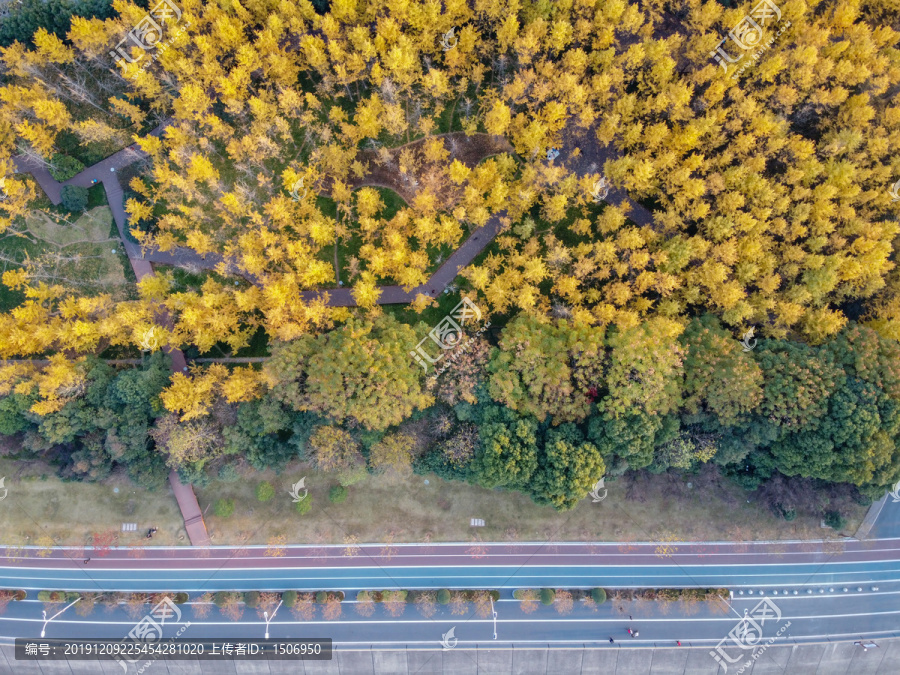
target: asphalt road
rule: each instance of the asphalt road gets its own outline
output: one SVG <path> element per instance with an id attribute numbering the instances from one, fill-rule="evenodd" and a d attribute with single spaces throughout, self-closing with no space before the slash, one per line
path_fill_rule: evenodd
<path id="1" fill-rule="evenodd" d="M 730 632 L 746 610 L 751 611 L 762 599 L 756 595 L 733 598 L 730 611 L 714 615 L 705 607 L 698 607 L 696 613 L 687 613 L 676 604 L 669 614 L 649 616 L 637 607 L 618 614 L 610 601 L 593 612 L 577 604 L 570 614 L 560 615 L 553 608 L 541 606 L 534 614 L 524 614 L 510 593 L 496 603 L 498 643 L 526 644 L 607 642 L 609 637 L 632 646 L 672 643 L 715 644 Z M 371 618 L 360 617 L 354 610 L 355 602 L 344 602 L 342 618 L 334 621 L 298 619 L 282 606 L 269 626 L 270 637 L 332 638 L 339 645 L 390 645 L 415 644 L 436 646 L 452 626 L 461 645 L 493 641 L 493 619 L 476 617 L 472 611 L 463 616 L 454 616 L 444 607 L 432 618 L 424 618 L 410 605 L 400 618 L 389 617 L 380 606 Z M 802 641 L 863 637 L 874 638 L 900 635 L 900 583 L 880 586 L 878 592 L 819 594 L 777 597 L 768 592 L 766 597 L 777 605 L 783 615 L 776 626 L 792 623 L 782 638 Z M 121 609 L 111 612 L 97 606 L 89 617 L 80 617 L 71 609 L 47 625 L 47 638 L 123 638 L 141 617 L 131 618 Z M 252 610 L 246 610 L 241 621 L 228 621 L 213 608 L 208 618 L 196 618 L 191 605 L 183 605 L 180 623 L 166 623 L 165 636 L 172 637 L 188 620 L 192 624 L 182 633 L 184 638 L 263 638 L 266 622 Z M 5 615 L 0 618 L 0 640 L 8 641 L 16 637 L 36 638 L 41 632 L 43 604 L 33 599 L 10 604 Z M 628 637 L 627 627 L 640 631 L 637 638 Z M 633 620 L 628 619 L 627 612 L 632 612 Z"/>
<path id="2" fill-rule="evenodd" d="M 893 496 L 889 494 L 883 507 L 876 520 L 874 525 L 869 533 L 869 538 L 878 539 L 900 538 L 900 500 L 894 500 Z"/>
<path id="3" fill-rule="evenodd" d="M 317 590 L 326 589 L 420 588 L 623 587 L 723 587 L 796 586 L 812 582 L 828 584 L 860 584 L 900 580 L 900 539 L 856 541 L 850 539 L 824 545 L 813 542 L 761 543 L 578 544 L 485 544 L 479 552 L 460 544 L 396 545 L 390 557 L 384 555 L 380 546 L 362 546 L 353 557 L 344 554 L 344 547 L 289 547 L 273 558 L 264 546 L 237 549 L 226 547 L 203 549 L 181 547 L 148 549 L 144 558 L 130 558 L 127 551 L 91 552 L 88 565 L 67 549 L 57 549 L 47 558 L 36 557 L 37 549 L 20 549 L 16 557 L 0 556 L 0 587 L 30 590 L 117 591 Z M 895 515 L 896 508 L 885 509 L 884 516 Z"/>
<path id="4" fill-rule="evenodd" d="M 23 588 L 27 590 L 58 589 L 84 591 L 143 590 L 202 592 L 220 590 L 343 590 L 347 595 L 339 621 L 297 619 L 283 606 L 269 627 L 271 637 L 328 637 L 343 645 L 433 644 L 453 626 L 461 645 L 493 641 L 493 620 L 472 615 L 454 616 L 443 606 L 433 618 L 422 618 L 411 605 L 400 618 L 388 617 L 379 605 L 371 618 L 361 617 L 353 610 L 356 589 L 492 588 L 501 590 L 497 623 L 498 643 L 608 643 L 609 636 L 633 646 L 669 644 L 678 639 L 687 644 L 715 644 L 765 596 L 779 607 L 783 620 L 792 622 L 779 641 L 900 636 L 900 539 L 884 539 L 826 544 L 811 542 L 763 543 L 575 544 L 487 544 L 479 551 L 461 544 L 396 545 L 389 558 L 380 546 L 363 546 L 352 556 L 344 555 L 344 547 L 289 547 L 279 556 L 265 556 L 266 547 L 196 549 L 187 547 L 149 549 L 145 558 L 133 559 L 125 551 L 93 552 L 87 565 L 64 549 L 42 559 L 33 548 L 0 559 L 0 588 Z M 593 612 L 579 604 L 567 615 L 542 606 L 526 615 L 511 595 L 514 588 L 547 586 L 556 588 L 700 586 L 728 588 L 731 609 L 716 616 L 705 605 L 691 609 L 675 603 L 665 615 L 649 604 L 634 603 L 619 613 L 610 601 Z M 124 637 L 139 618 L 97 606 L 89 617 L 81 617 L 71 608 L 51 623 L 46 634 L 53 637 Z M 207 618 L 198 618 L 187 604 L 181 620 L 193 622 L 184 637 L 262 637 L 265 623 L 251 609 L 238 622 L 228 621 L 214 607 Z M 0 641 L 40 635 L 43 604 L 30 599 L 10 603 L 0 621 Z M 872 533 L 894 532 L 900 520 L 900 505 L 887 500 Z M 627 637 L 628 625 L 640 630 L 639 638 Z"/>

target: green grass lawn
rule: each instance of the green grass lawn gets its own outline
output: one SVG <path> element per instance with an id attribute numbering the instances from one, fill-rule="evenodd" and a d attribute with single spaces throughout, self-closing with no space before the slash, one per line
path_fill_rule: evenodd
<path id="1" fill-rule="evenodd" d="M 295 460 L 280 474 L 245 469 L 237 482 L 213 481 L 209 486 L 195 490 L 214 544 L 263 544 L 282 534 L 291 543 L 343 543 L 349 535 L 363 542 L 380 542 L 392 536 L 397 542 L 470 541 L 476 532 L 469 526 L 469 518 L 483 518 L 487 525 L 476 533 L 486 541 L 667 541 L 674 548 L 682 541 L 818 539 L 836 537 L 835 531 L 819 528 L 819 518 L 802 510 L 791 523 L 774 516 L 769 508 L 748 499 L 748 494 L 727 479 L 645 475 L 632 486 L 622 479 L 606 481 L 607 497 L 597 504 L 586 498 L 571 512 L 562 513 L 534 504 L 528 496 L 515 492 L 485 489 L 460 482 L 447 482 L 433 475 L 397 479 L 374 475 L 351 487 L 346 502 L 331 505 L 327 491 L 338 482 L 332 475 L 314 472 L 305 464 Z M 167 485 L 156 492 L 138 488 L 122 475 L 114 475 L 99 483 L 64 482 L 55 477 L 53 468 L 40 461 L 1 459 L 0 468 L 9 495 L 0 505 L 0 528 L 5 546 L 36 544 L 42 536 L 64 545 L 87 546 L 93 532 L 116 531 L 119 546 L 140 546 L 146 542 L 141 531 L 152 526 L 159 527 L 153 545 L 188 544 L 178 507 Z M 291 485 L 303 477 L 313 502 L 309 514 L 298 515 L 289 493 Z M 853 534 L 867 511 L 866 507 L 852 505 L 844 534 Z M 217 499 L 234 500 L 235 512 L 227 518 L 216 517 L 213 507 Z M 274 484 L 275 498 L 259 503 L 254 492 L 263 479 Z M 122 533 L 122 522 L 138 524 L 137 533 Z"/>
<path id="2" fill-rule="evenodd" d="M 88 189 L 89 202 L 86 214 L 71 213 L 60 206 L 53 206 L 45 196 L 35 202 L 36 208 L 29 214 L 15 222 L 12 229 L 0 237 L 0 272 L 21 267 L 25 260 L 43 263 L 38 266 L 50 277 L 41 279 L 50 282 L 55 279 L 72 281 L 80 293 L 114 292 L 124 297 L 132 297 L 136 291 L 132 287 L 134 275 L 118 239 L 118 234 L 106 201 L 105 193 L 101 184 Z M 0 284 L 0 311 L 8 311 L 22 303 L 25 295 Z"/>
<path id="3" fill-rule="evenodd" d="M 83 216 L 76 218 L 70 214 L 68 221 L 58 221 L 45 212 L 36 210 L 26 215 L 25 219 L 29 232 L 43 241 L 63 247 L 79 242 L 101 242 L 110 238 L 109 235 L 114 223 L 111 211 L 108 206 L 100 206 L 89 209 Z"/>
<path id="4" fill-rule="evenodd" d="M 608 496 L 598 504 L 586 499 L 570 512 L 562 513 L 535 504 L 526 494 L 486 489 L 459 482 L 447 482 L 433 475 L 394 479 L 374 475 L 349 488 L 348 500 L 336 506 L 328 501 L 328 490 L 338 483 L 334 477 L 313 471 L 300 462 L 294 462 L 283 473 L 247 471 L 236 483 L 216 482 L 196 492 L 214 543 L 264 543 L 279 534 L 296 543 L 342 543 L 347 536 L 356 536 L 360 542 L 382 542 L 393 533 L 396 541 L 469 541 L 476 532 L 469 525 L 470 518 L 483 518 L 487 525 L 476 533 L 486 541 L 673 541 L 708 541 L 733 539 L 767 540 L 835 537 L 834 531 L 820 529 L 818 518 L 802 513 L 789 523 L 775 517 L 767 507 L 747 501 L 746 492 L 723 478 L 710 485 L 687 487 L 690 476 L 674 483 L 669 476 L 655 476 L 627 499 L 625 481 L 607 481 Z M 297 515 L 289 493 L 291 485 L 303 477 L 313 501 L 309 514 Z M 213 504 L 218 498 L 232 499 L 237 507 L 227 519 L 214 515 Z M 275 488 L 275 498 L 261 504 L 254 495 L 258 483 L 267 479 Z M 866 507 L 855 507 L 845 532 L 852 534 L 866 512 Z"/>
<path id="5" fill-rule="evenodd" d="M 408 305 L 398 304 L 382 305 L 383 310 L 402 323 L 414 326 L 420 322 L 424 323 L 430 328 L 436 325 L 455 308 L 461 300 L 461 295 L 458 291 L 451 293 L 442 293 L 436 298 L 437 306 L 428 307 L 420 315 Z M 459 276 L 455 283 L 461 286 L 468 281 Z"/>
<path id="6" fill-rule="evenodd" d="M 40 279 L 51 283 L 62 282 L 86 295 L 108 292 L 123 298 L 134 297 L 135 291 L 131 286 L 125 272 L 131 272 L 130 279 L 134 277 L 118 237 L 109 237 L 116 230 L 110 209 L 105 204 L 90 209 L 82 215 L 72 214 L 61 215 L 57 212 L 34 210 L 25 217 L 26 234 L 33 240 L 35 249 L 31 255 L 32 269 Z"/>
<path id="7" fill-rule="evenodd" d="M 48 537 L 62 544 L 77 546 L 88 544 L 92 532 L 116 531 L 120 545 L 141 545 L 145 543 L 144 535 L 150 526 L 160 528 L 152 543 L 159 545 L 188 544 L 179 509 L 168 485 L 156 491 L 150 491 L 134 486 L 125 475 L 114 475 L 99 483 L 63 482 L 54 475 L 54 468 L 39 461 L 14 460 L 0 456 L 0 475 L 6 478 L 7 497 L 0 503 L 0 529 L 3 545 L 38 544 L 41 537 Z M 138 532 L 122 533 L 122 523 L 138 523 Z"/>

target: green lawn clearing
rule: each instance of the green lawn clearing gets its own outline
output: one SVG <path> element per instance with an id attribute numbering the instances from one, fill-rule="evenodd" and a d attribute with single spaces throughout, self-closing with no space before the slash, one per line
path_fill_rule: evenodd
<path id="1" fill-rule="evenodd" d="M 156 545 L 188 544 L 180 512 L 168 485 L 158 491 L 150 491 L 134 486 L 127 477 L 114 475 L 99 483 L 63 482 L 54 475 L 54 469 L 39 461 L 15 460 L 0 457 L 0 477 L 5 477 L 6 498 L 0 501 L 0 530 L 3 534 L 1 545 L 48 545 L 52 542 L 74 546 L 90 545 L 93 533 L 115 534 L 119 546 L 142 546 L 149 542 L 145 537 L 148 528 L 152 526 L 159 529 L 151 542 Z M 122 532 L 122 523 L 137 523 L 136 532 Z"/>
<path id="2" fill-rule="evenodd" d="M 486 541 L 665 541 L 672 548 L 680 541 L 811 539 L 836 537 L 835 531 L 820 528 L 819 518 L 800 513 L 792 523 L 776 518 L 769 509 L 748 501 L 744 491 L 727 480 L 693 478 L 692 487 L 687 487 L 688 479 L 674 482 L 670 476 L 654 477 L 637 489 L 623 481 L 607 481 L 608 496 L 597 504 L 586 498 L 573 511 L 562 513 L 534 504 L 529 497 L 515 492 L 488 490 L 459 482 L 447 482 L 432 475 L 393 480 L 383 476 L 372 476 L 349 488 L 346 502 L 330 504 L 327 493 L 338 481 L 296 462 L 281 473 L 248 471 L 236 483 L 217 481 L 196 492 L 214 543 L 265 543 L 281 534 L 294 543 L 343 543 L 347 537 L 355 537 L 361 542 L 400 541 L 411 542 L 472 540 L 476 535 Z M 312 500 L 311 511 L 298 515 L 289 492 L 292 484 L 303 478 Z M 234 500 L 234 513 L 225 519 L 214 515 L 213 505 L 218 498 Z M 268 502 L 258 502 L 255 489 L 263 479 L 273 483 L 276 495 Z M 852 533 L 866 513 L 866 507 L 856 506 L 849 515 L 846 533 Z M 484 518 L 486 527 L 470 528 L 470 518 Z"/>
<path id="3" fill-rule="evenodd" d="M 60 246 L 67 246 L 74 243 L 97 242 L 102 242 L 110 240 L 110 231 L 113 218 L 109 206 L 98 206 L 91 209 L 79 217 L 71 217 L 67 220 L 51 217 L 48 213 L 36 210 L 32 211 L 26 216 L 25 220 L 28 231 L 36 237 L 46 242 Z"/>

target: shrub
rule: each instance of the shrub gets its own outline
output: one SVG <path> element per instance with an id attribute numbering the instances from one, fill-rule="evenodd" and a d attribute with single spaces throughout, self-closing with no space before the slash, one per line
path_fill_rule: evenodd
<path id="1" fill-rule="evenodd" d="M 295 503 L 295 509 L 298 514 L 302 515 L 307 513 L 311 510 L 312 496 L 308 494 L 305 498 L 300 501 Z"/>
<path id="2" fill-rule="evenodd" d="M 290 608 L 294 607 L 296 603 L 297 599 L 297 592 L 292 590 L 282 592 L 282 600 L 285 607 Z"/>
<path id="3" fill-rule="evenodd" d="M 496 590 L 491 590 L 488 595 L 492 598 L 495 603 L 499 601 L 500 599 L 500 592 Z"/>
<path id="4" fill-rule="evenodd" d="M 593 588 L 591 591 L 591 597 L 593 601 L 597 604 L 602 604 L 606 601 L 607 597 L 606 591 L 602 588 Z"/>
<path id="5" fill-rule="evenodd" d="M 60 602 L 66 597 L 63 593 L 56 591 L 50 591 L 44 590 L 38 592 L 38 600 L 42 602 Z"/>
<path id="6" fill-rule="evenodd" d="M 216 516 L 224 518 L 230 517 L 233 513 L 235 508 L 235 504 L 233 500 L 227 499 L 218 499 L 214 505 L 214 512 Z"/>
<path id="7" fill-rule="evenodd" d="M 554 589 L 545 588 L 541 590 L 540 597 L 541 603 L 548 606 L 553 604 L 556 595 Z"/>
<path id="8" fill-rule="evenodd" d="M 437 594 L 437 602 L 442 605 L 446 605 L 450 602 L 451 595 L 450 591 L 447 589 L 440 589 Z"/>
<path id="9" fill-rule="evenodd" d="M 58 153 L 53 156 L 49 170 L 51 175 L 56 181 L 63 182 L 75 176 L 85 168 L 84 164 L 76 158 Z"/>
<path id="10" fill-rule="evenodd" d="M 514 599 L 518 600 L 522 600 L 526 593 L 526 589 L 516 589 L 513 593 L 513 595 Z"/>
<path id="11" fill-rule="evenodd" d="M 357 602 L 369 602 L 373 601 L 372 594 L 368 591 L 363 590 L 358 592 L 356 598 Z"/>
<path id="12" fill-rule="evenodd" d="M 825 513 L 824 521 L 827 526 L 835 530 L 841 530 L 846 526 L 846 521 L 839 511 L 831 510 Z"/>
<path id="13" fill-rule="evenodd" d="M 348 493 L 347 488 L 341 485 L 338 485 L 330 488 L 328 497 L 330 502 L 334 504 L 340 504 L 346 500 Z"/>
<path id="14" fill-rule="evenodd" d="M 255 591 L 252 591 L 243 593 L 243 599 L 246 606 L 250 608 L 254 608 L 258 607 L 259 603 L 260 596 L 259 592 Z"/>
<path id="15" fill-rule="evenodd" d="M 787 521 L 792 521 L 796 518 L 797 514 L 795 509 L 791 508 L 787 508 L 779 507 L 779 510 L 783 518 Z"/>
<path id="16" fill-rule="evenodd" d="M 409 592 L 405 590 L 396 590 L 394 591 L 384 590 L 380 592 L 383 600 L 389 599 L 406 602 L 409 596 Z"/>
<path id="17" fill-rule="evenodd" d="M 275 495 L 275 490 L 271 483 L 267 481 L 260 482 L 256 489 L 256 498 L 261 502 L 266 502 L 272 499 Z"/>
<path id="18" fill-rule="evenodd" d="M 871 497 L 862 493 L 856 490 L 853 496 L 853 501 L 857 504 L 861 506 L 870 506 L 873 501 Z"/>
<path id="19" fill-rule="evenodd" d="M 324 604 L 328 598 L 328 594 L 324 591 L 320 591 L 315 594 L 315 602 L 318 604 Z"/>
<path id="20" fill-rule="evenodd" d="M 189 597 L 187 593 L 181 592 L 174 594 L 173 601 L 176 604 L 183 604 L 188 601 Z"/>
<path id="21" fill-rule="evenodd" d="M 220 592 L 215 593 L 213 600 L 214 604 L 220 609 L 226 605 L 228 601 L 229 597 L 229 593 L 222 591 L 218 591 Z"/>
<path id="22" fill-rule="evenodd" d="M 63 207 L 69 211 L 74 212 L 84 211 L 88 203 L 88 192 L 86 188 L 73 185 L 67 185 L 62 187 L 61 196 L 61 200 Z"/>

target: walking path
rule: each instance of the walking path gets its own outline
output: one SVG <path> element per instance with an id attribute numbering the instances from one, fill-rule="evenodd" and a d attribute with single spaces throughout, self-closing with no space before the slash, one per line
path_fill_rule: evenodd
<path id="1" fill-rule="evenodd" d="M 127 219 L 124 202 L 124 191 L 116 172 L 149 156 L 136 142 L 61 183 L 54 179 L 47 168 L 31 158 L 17 157 L 14 162 L 18 171 L 31 173 L 53 204 L 61 203 L 61 193 L 63 185 L 75 185 L 87 188 L 102 182 L 122 242 L 138 281 L 154 273 L 151 263 L 170 265 L 190 265 L 205 269 L 213 269 L 225 262 L 228 273 L 240 276 L 259 286 L 259 279 L 240 270 L 234 262 L 214 253 L 203 256 L 189 249 L 180 247 L 167 252 L 152 248 L 143 248 L 130 240 L 126 231 Z M 490 244 L 500 231 L 501 219 L 507 216 L 506 210 L 492 214 L 485 225 L 476 230 L 435 272 L 425 284 L 406 291 L 401 286 L 380 286 L 377 304 L 404 304 L 413 302 L 419 293 L 434 299 Z M 616 158 L 615 151 L 609 147 L 601 148 L 590 138 L 590 130 L 568 134 L 562 148 L 563 160 L 570 169 L 582 175 L 602 169 L 603 161 Z M 185 526 L 193 546 L 207 546 L 210 542 L 197 500 L 191 486 L 182 485 L 176 471 L 171 471 L 169 479 L 185 521 Z M 512 150 L 504 140 L 491 137 L 480 138 L 478 143 L 461 133 L 444 134 L 453 144 L 457 139 L 468 152 L 463 158 L 465 164 L 474 166 L 485 157 L 502 150 Z M 324 296 L 330 307 L 354 307 L 357 302 L 350 288 L 337 289 L 302 291 L 299 296 L 306 302 L 312 302 Z M 625 205 L 631 219 L 641 225 L 652 224 L 652 216 L 649 211 L 629 199 L 623 191 L 611 190 L 607 199 L 612 204 Z M 171 356 L 173 373 L 188 370 L 182 350 L 166 348 L 166 352 Z M 412 189 L 395 180 L 392 189 L 408 197 Z M 370 178 L 378 181 L 391 180 L 392 176 L 376 169 Z M 150 135 L 159 136 L 166 127 L 165 122 L 153 130 Z M 581 148 L 580 156 L 573 159 L 572 152 L 576 146 Z M 475 145 L 483 148 L 482 154 L 475 150 Z"/>
<path id="2" fill-rule="evenodd" d="M 149 156 L 135 143 L 83 171 L 63 183 L 56 181 L 45 167 L 28 158 L 16 157 L 15 161 L 18 171 L 31 173 L 54 205 L 60 203 L 62 186 L 71 184 L 86 187 L 102 182 L 121 239 L 138 278 L 153 272 L 150 263 L 214 269 L 224 262 L 229 274 L 240 276 L 257 285 L 261 284 L 260 279 L 240 269 L 235 262 L 215 253 L 201 255 L 188 248 L 177 247 L 170 251 L 161 251 L 156 248 L 143 248 L 130 240 L 126 232 L 127 218 L 124 206 L 124 191 L 115 172 Z M 419 293 L 435 298 L 451 283 L 462 269 L 468 265 L 486 248 L 499 232 L 501 218 L 508 216 L 505 210 L 492 215 L 484 226 L 475 231 L 425 283 L 407 292 L 401 286 L 379 286 L 378 304 L 404 304 L 412 302 Z M 560 159 L 570 170 L 580 175 L 601 171 L 604 161 L 618 158 L 616 151 L 608 146 L 601 147 L 593 140 L 590 129 L 565 134 Z M 640 225 L 652 225 L 653 219 L 651 212 L 630 199 L 623 190 L 611 189 L 606 202 L 625 208 L 630 219 Z M 307 303 L 325 296 L 330 307 L 350 307 L 358 305 L 350 288 L 302 291 L 299 296 Z M 377 169 L 353 187 L 373 185 L 389 187 L 408 200 L 412 189 L 386 173 Z M 463 163 L 473 166 L 486 157 L 503 150 L 512 151 L 507 145 L 487 136 L 479 145 L 484 151 L 483 156 L 472 152 L 462 152 Z M 452 142 L 457 139 L 464 150 L 469 148 L 467 136 L 461 132 L 441 135 Z M 160 135 L 165 128 L 165 123 L 152 131 L 151 135 Z M 580 148 L 580 156 L 572 157 L 575 147 Z"/>
<path id="3" fill-rule="evenodd" d="M 154 273 L 150 261 L 172 264 L 184 264 L 198 257 L 206 265 L 206 261 L 196 254 L 185 249 L 173 253 L 153 252 L 148 256 L 143 255 L 141 247 L 128 240 L 125 230 L 127 221 L 124 205 L 124 192 L 116 175 L 116 171 L 149 156 L 135 143 L 88 168 L 63 183 L 56 181 L 45 167 L 38 165 L 30 159 L 16 158 L 16 166 L 19 171 L 30 172 L 41 186 L 53 204 L 60 204 L 63 185 L 75 185 L 88 188 L 99 182 L 103 184 L 107 199 L 128 257 L 138 281 Z M 185 527 L 192 545 L 205 547 L 211 543 L 192 486 L 182 484 L 177 472 L 173 470 L 169 475 L 169 480 L 185 522 Z M 177 372 L 186 370 L 186 361 L 182 350 L 171 348 L 164 349 L 172 359 L 172 371 Z M 152 131 L 150 135 L 160 135 L 166 126 L 161 125 Z"/>

